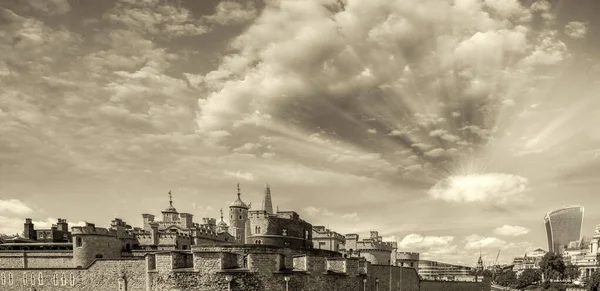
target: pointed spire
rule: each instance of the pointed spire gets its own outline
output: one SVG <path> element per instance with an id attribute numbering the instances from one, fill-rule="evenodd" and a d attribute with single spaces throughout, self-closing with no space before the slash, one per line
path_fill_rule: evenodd
<path id="1" fill-rule="evenodd" d="M 170 189 L 168 193 L 169 195 L 169 201 L 171 208 L 172 206 L 172 201 L 173 203 L 172 198 L 172 194 Z"/>
<path id="2" fill-rule="evenodd" d="M 268 182 L 265 186 L 264 195 L 263 199 L 262 210 L 266 211 L 269 214 L 273 214 L 273 210 L 272 203 L 270 188 Z"/>
<path id="3" fill-rule="evenodd" d="M 241 194 L 240 189 L 240 185 L 241 184 L 237 183 L 237 194 L 239 199 Z"/>
<path id="4" fill-rule="evenodd" d="M 223 211 L 221 207 L 220 211 L 221 217 L 221 221 L 223 221 Z"/>

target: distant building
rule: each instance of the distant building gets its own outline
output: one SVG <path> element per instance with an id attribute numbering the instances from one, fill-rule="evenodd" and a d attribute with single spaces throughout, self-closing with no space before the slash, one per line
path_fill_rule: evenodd
<path id="1" fill-rule="evenodd" d="M 552 252 L 561 254 L 564 250 L 568 248 L 571 242 L 581 240 L 582 229 L 583 225 L 584 210 L 583 206 L 570 206 L 547 213 L 544 218 L 545 225 L 547 236 L 548 246 L 549 252 Z"/>
<path id="2" fill-rule="evenodd" d="M 513 269 L 518 274 L 527 269 L 540 269 L 539 263 L 543 257 L 547 252 L 544 250 L 539 248 L 531 252 L 527 253 L 522 257 L 518 257 L 514 258 L 513 263 L 514 266 Z"/>
<path id="3" fill-rule="evenodd" d="M 579 267 L 580 273 L 580 278 L 584 279 L 589 277 L 596 270 L 600 269 L 598 265 L 597 256 L 599 252 L 598 246 L 600 239 L 600 225 L 597 225 L 594 232 L 593 237 L 582 244 L 579 245 L 579 248 L 575 248 L 566 250 L 564 254 L 564 260 L 569 262 Z"/>
<path id="4" fill-rule="evenodd" d="M 313 226 L 312 232 L 313 238 L 313 244 L 315 248 L 339 252 L 341 247 L 343 247 L 345 240 L 345 236 L 329 229 L 325 228 L 325 226 Z"/>
<path id="5" fill-rule="evenodd" d="M 31 219 L 26 219 L 24 226 L 24 231 L 23 233 L 25 238 L 36 242 L 71 242 L 72 240 L 71 234 L 66 219 L 58 218 L 57 224 L 53 224 L 49 229 L 35 229 L 34 225 Z"/>
<path id="6" fill-rule="evenodd" d="M 458 277 L 469 277 L 474 270 L 472 267 L 450 264 L 435 261 L 427 260 L 419 260 L 419 266 L 418 273 L 423 279 L 432 280 L 452 280 Z"/>
<path id="7" fill-rule="evenodd" d="M 352 257 L 363 257 L 373 264 L 386 265 L 392 264 L 392 253 L 397 250 L 397 242 L 384 242 L 377 231 L 370 231 L 370 237 L 359 241 L 359 234 L 346 234 L 345 237 L 346 241 L 341 251 L 345 256 Z"/>

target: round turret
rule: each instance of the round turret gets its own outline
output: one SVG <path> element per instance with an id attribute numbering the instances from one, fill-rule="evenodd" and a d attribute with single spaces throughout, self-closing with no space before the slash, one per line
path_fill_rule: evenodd
<path id="1" fill-rule="evenodd" d="M 237 200 L 234 201 L 229 208 L 229 218 L 230 222 L 229 233 L 234 237 L 236 242 L 241 244 L 245 244 L 246 228 L 246 224 L 248 220 L 248 212 L 249 206 L 242 201 L 240 196 L 241 196 L 239 184 L 238 183 L 237 190 Z"/>

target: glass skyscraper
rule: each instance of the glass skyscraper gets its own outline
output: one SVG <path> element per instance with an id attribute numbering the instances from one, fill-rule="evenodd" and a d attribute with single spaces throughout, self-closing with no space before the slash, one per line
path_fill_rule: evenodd
<path id="1" fill-rule="evenodd" d="M 544 218 L 548 243 L 548 248 L 550 252 L 558 253 L 562 253 L 564 249 L 568 246 L 570 242 L 582 240 L 581 239 L 584 211 L 584 206 L 571 206 L 567 207 L 547 213 Z"/>

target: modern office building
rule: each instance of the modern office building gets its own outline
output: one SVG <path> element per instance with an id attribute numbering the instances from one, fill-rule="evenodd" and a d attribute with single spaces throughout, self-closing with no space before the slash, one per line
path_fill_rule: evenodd
<path id="1" fill-rule="evenodd" d="M 561 253 L 568 248 L 570 243 L 574 241 L 580 241 L 582 232 L 584 212 L 584 206 L 570 206 L 547 213 L 544 218 L 544 221 L 546 229 L 548 244 L 548 248 L 550 252 Z"/>

